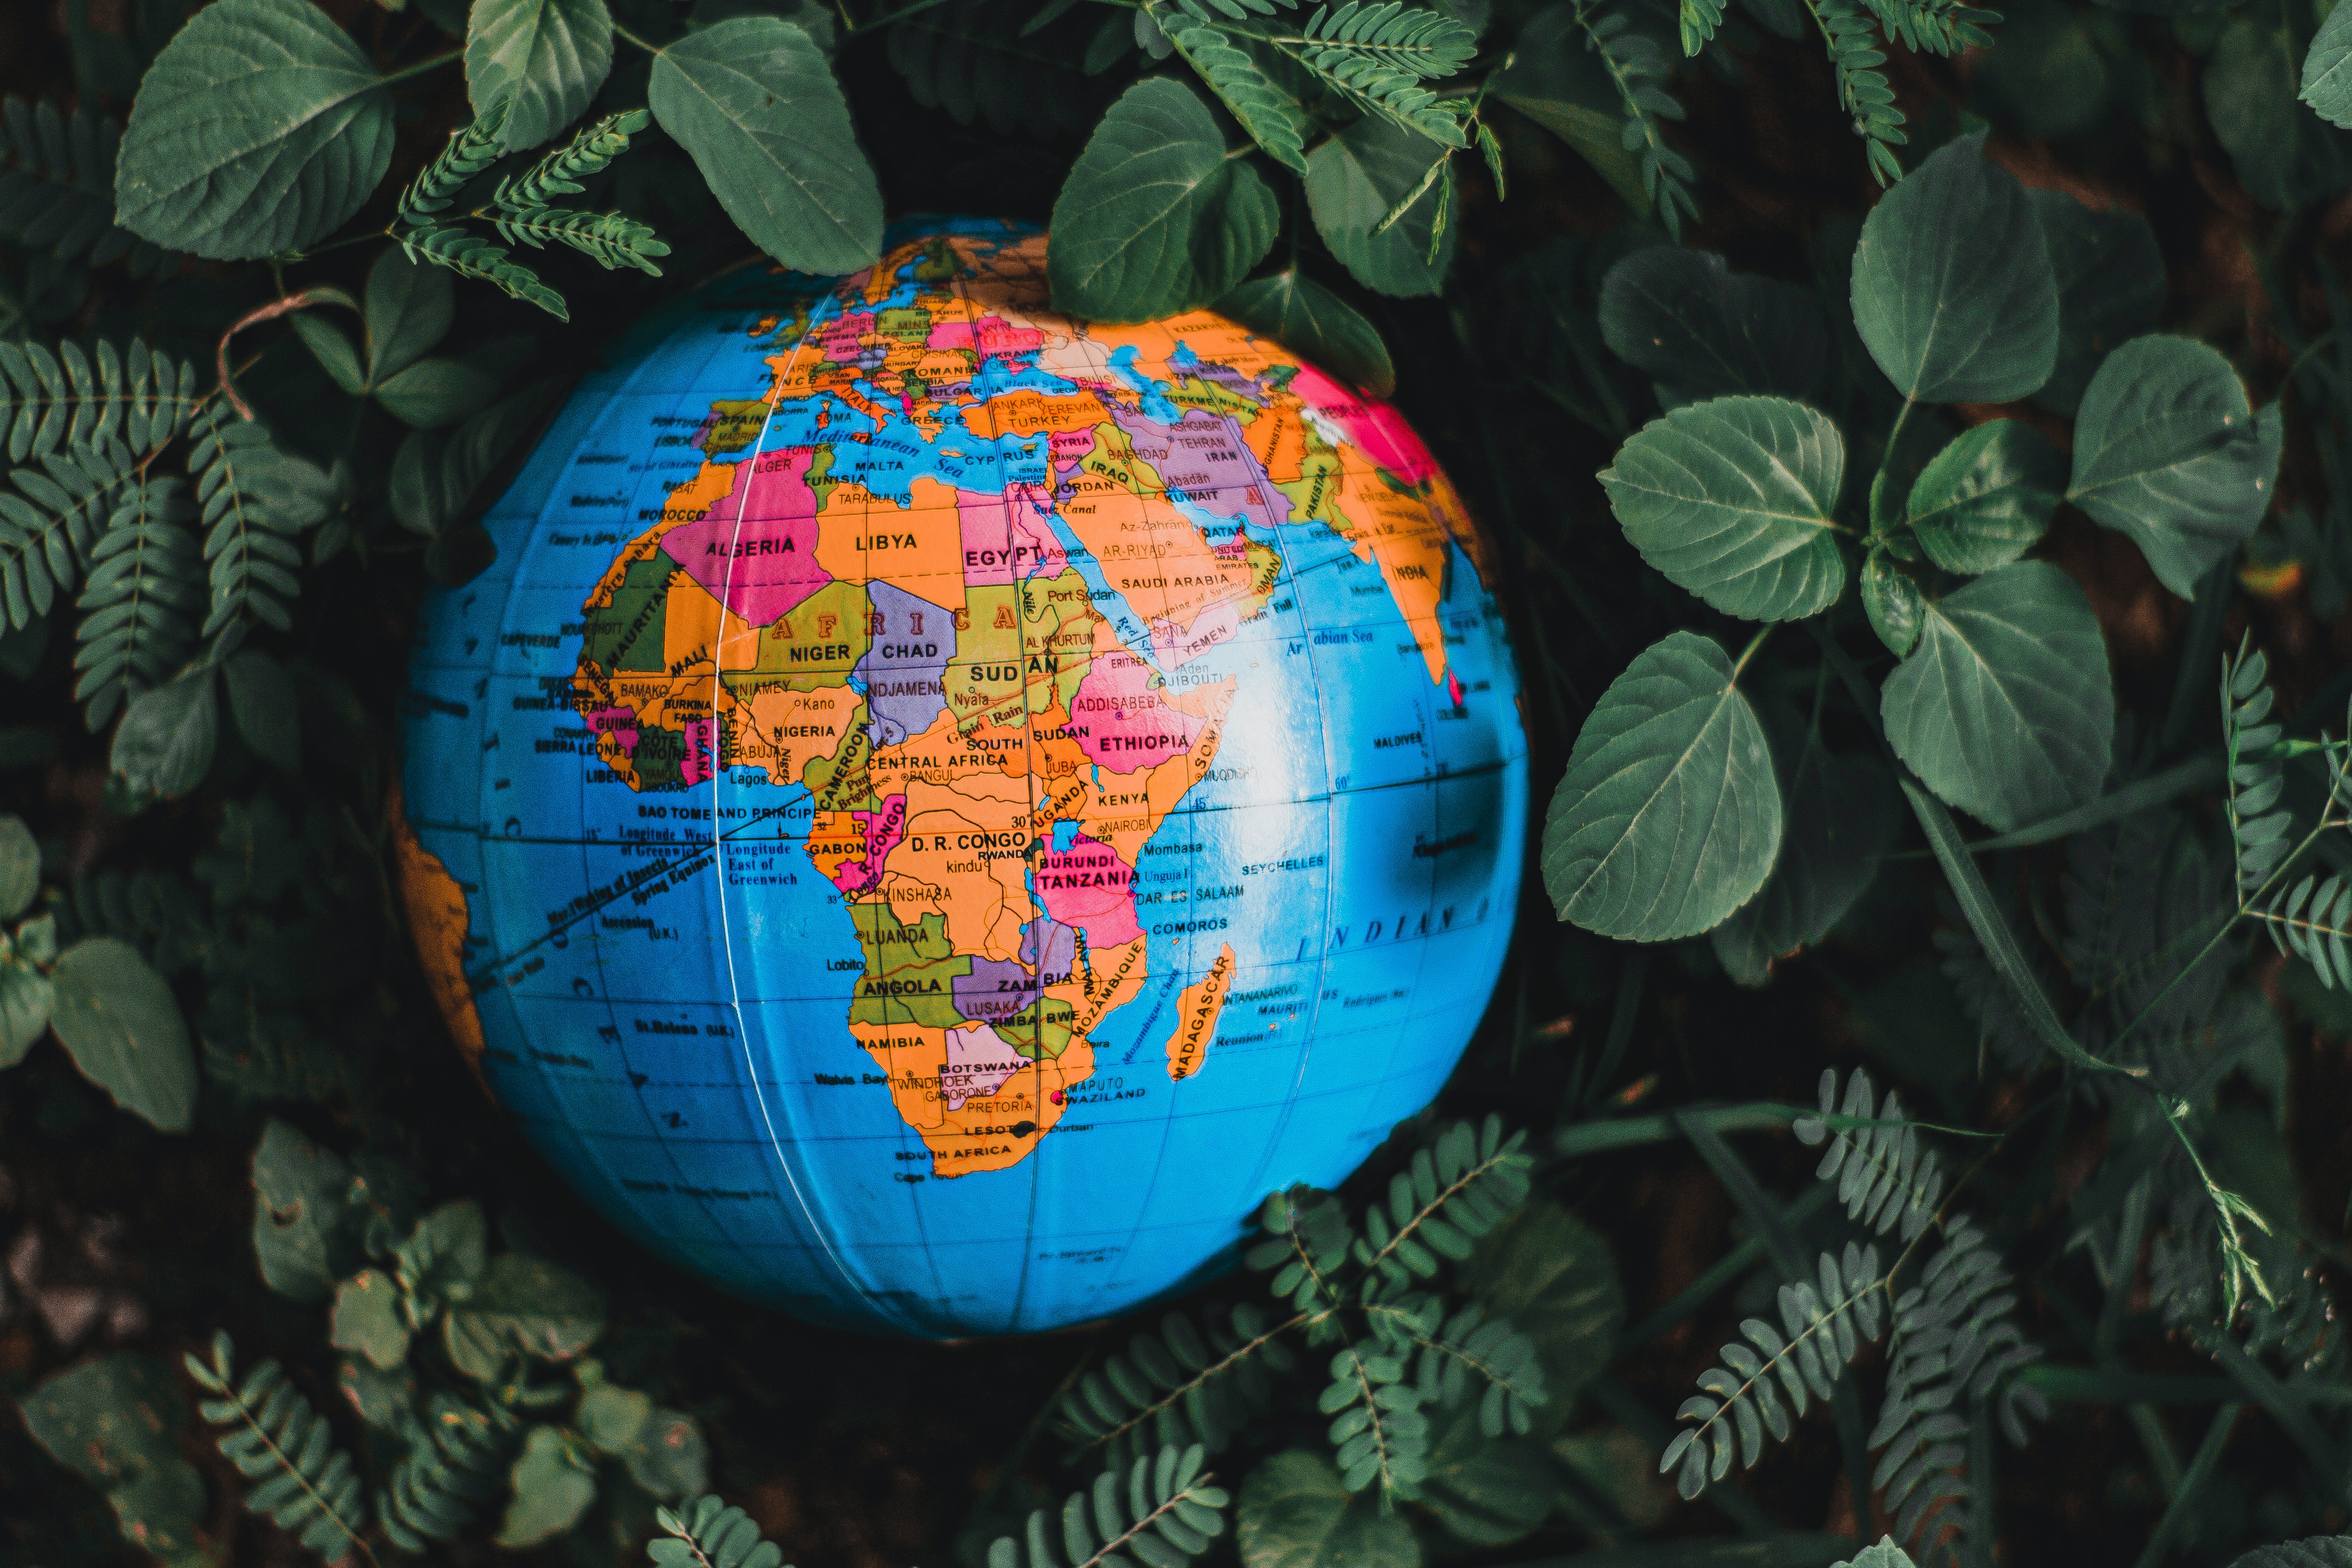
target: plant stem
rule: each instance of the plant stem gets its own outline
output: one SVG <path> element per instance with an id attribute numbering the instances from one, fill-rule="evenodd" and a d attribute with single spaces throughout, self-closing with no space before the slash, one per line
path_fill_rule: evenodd
<path id="1" fill-rule="evenodd" d="M 450 51 L 413 64 L 384 76 L 375 85 L 380 88 L 392 85 L 411 79 L 462 58 L 462 51 Z"/>

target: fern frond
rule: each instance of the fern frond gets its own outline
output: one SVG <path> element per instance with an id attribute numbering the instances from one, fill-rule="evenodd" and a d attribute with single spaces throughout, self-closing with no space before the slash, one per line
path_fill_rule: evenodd
<path id="1" fill-rule="evenodd" d="M 20 628 L 47 615 L 59 594 L 73 591 L 102 518 L 110 516 L 117 493 L 134 470 L 136 456 L 121 440 L 110 436 L 85 446 L 69 446 L 48 452 L 35 463 L 16 468 L 7 477 L 15 490 L 0 488 L 0 610 L 6 626 Z"/>
<path id="2" fill-rule="evenodd" d="M 1408 1380 L 1408 1357 L 1380 1348 L 1375 1341 L 1339 1350 L 1328 1366 L 1329 1381 L 1318 1400 L 1319 1412 L 1333 1418 L 1327 1431 L 1344 1487 L 1358 1492 L 1377 1481 L 1384 1496 L 1414 1498 L 1426 1476 L 1430 1430 L 1420 1387 Z"/>
<path id="3" fill-rule="evenodd" d="M 396 237 L 410 258 L 439 266 L 454 273 L 494 285 L 510 297 L 530 302 L 568 322 L 568 307 L 562 295 L 543 282 L 528 268 L 512 260 L 508 248 L 463 229 L 446 226 L 406 228 Z"/>
<path id="4" fill-rule="evenodd" d="M 1223 1513 L 1231 1499 L 1202 1469 L 1205 1455 L 1199 1444 L 1180 1449 L 1171 1445 L 1125 1468 L 1104 1470 L 1088 1489 L 1070 1494 L 1061 1510 L 1059 1541 L 1053 1539 L 1046 1510 L 1032 1512 L 1023 1540 L 1001 1536 L 988 1548 L 987 1568 L 1130 1568 L 1133 1558 L 1151 1568 L 1175 1568 L 1206 1552 L 1224 1527 Z"/>
<path id="5" fill-rule="evenodd" d="M 579 182 L 602 172 L 628 148 L 631 138 L 650 124 L 650 113 L 639 108 L 611 115 L 580 131 L 562 147 L 550 152 L 522 173 L 500 180 L 491 202 L 493 209 L 525 212 L 547 206 L 553 195 L 581 194 L 584 188 Z"/>
<path id="6" fill-rule="evenodd" d="M 1341 1205 L 1333 1195 L 1301 1186 L 1269 1195 L 1261 1208 L 1259 1225 L 1271 1239 L 1252 1248 L 1244 1259 L 1250 1268 L 1275 1271 L 1269 1286 L 1276 1298 L 1288 1300 L 1297 1312 L 1328 1314 L 1341 1300 L 1336 1272 L 1346 1264 L 1357 1238 Z"/>
<path id="7" fill-rule="evenodd" d="M 210 657 L 216 661 L 234 651 L 254 619 L 285 631 L 292 625 L 289 602 L 299 595 L 299 533 L 326 516 L 329 477 L 313 464 L 278 449 L 265 426 L 240 418 L 218 403 L 194 422 L 187 464 L 205 526 L 203 554 L 209 565 L 210 609 L 200 634 L 211 641 Z"/>
<path id="8" fill-rule="evenodd" d="M 1522 1151 L 1524 1131 L 1505 1138 L 1500 1116 L 1489 1115 L 1482 1129 L 1462 1121 L 1446 1129 L 1433 1144 L 1416 1152 L 1408 1169 L 1391 1179 L 1386 1210 L 1377 1204 L 1365 1211 L 1363 1235 L 1354 1242 L 1354 1258 L 1366 1268 L 1365 1300 L 1435 1276 L 1442 1258 L 1458 1262 L 1468 1257 L 1473 1243 L 1497 1226 L 1527 1198 L 1532 1161 Z"/>
<path id="9" fill-rule="evenodd" d="M 1690 161 L 1666 142 L 1661 121 L 1685 119 L 1685 110 L 1663 86 L 1671 68 L 1654 42 L 1633 27 L 1626 16 L 1606 9 L 1607 0 L 1577 0 L 1574 16 L 1591 48 L 1599 56 L 1627 115 L 1621 140 L 1625 151 L 1641 153 L 1643 187 L 1660 224 L 1677 240 L 1683 220 L 1696 216 L 1696 203 L 1690 188 L 1696 174 Z"/>
<path id="10" fill-rule="evenodd" d="M 2234 656 L 2225 656 L 2221 697 L 2228 772 L 2226 806 L 2235 861 L 2238 895 L 2242 908 L 2265 887 L 2289 854 L 2293 814 L 2279 804 L 2284 788 L 2284 761 L 2269 753 L 2284 735 L 2284 725 L 2269 720 L 2275 700 L 2267 681 L 2266 654 L 2252 647 L 2249 633 Z"/>
<path id="11" fill-rule="evenodd" d="M 1721 0 L 1680 0 L 1678 18 L 1681 45 L 1685 57 L 1696 56 L 1706 44 L 1713 39 L 1723 20 L 1724 7 Z"/>
<path id="12" fill-rule="evenodd" d="M 1235 45 L 1224 31 L 1210 24 L 1160 16 L 1154 6 L 1147 5 L 1184 59 L 1218 97 L 1257 145 L 1282 164 L 1303 175 L 1307 172 L 1304 146 L 1311 125 L 1302 106 L 1273 80 L 1246 52 Z"/>
<path id="13" fill-rule="evenodd" d="M 0 101 L 0 238 L 29 252 L 45 254 L 58 262 L 101 266 L 128 256 L 131 276 L 142 279 L 158 274 L 179 258 L 115 224 L 114 174 L 121 131 L 111 122 L 82 107 L 64 112 L 47 100 L 32 105 L 12 95 Z"/>
<path id="14" fill-rule="evenodd" d="M 133 339 L 126 352 L 102 338 L 89 351 L 68 340 L 54 352 L 40 344 L 0 342 L 0 427 L 11 464 L 46 457 L 64 447 L 81 447 L 116 437 L 140 457 L 169 441 L 200 405 L 194 364 L 150 349 L 142 340 Z"/>
<path id="15" fill-rule="evenodd" d="M 206 586 L 202 557 L 189 525 L 197 513 L 178 479 L 157 479 L 131 484 L 90 552 L 90 574 L 77 603 L 83 614 L 77 634 L 75 699 L 85 703 L 86 722 L 92 733 L 103 729 L 123 700 L 158 684 L 184 662 L 194 641 L 194 614 L 205 602 Z"/>
<path id="16" fill-rule="evenodd" d="M 1881 1452 L 1872 1480 L 1896 1522 L 1895 1538 L 1914 1541 L 1930 1520 L 1967 1503 L 1968 1485 L 1958 1470 L 1966 1459 L 1965 1439 L 1973 1421 L 1995 1411 L 2005 1434 L 2017 1447 L 2027 1441 L 2024 1417 L 2048 1415 L 2041 1393 L 2008 1376 L 2040 1354 L 2013 1321 L 2017 1297 L 2004 1289 L 2011 1280 L 1980 1231 L 1964 1218 L 1954 1222 L 1917 1284 L 1895 1300 L 1886 1395 L 1867 1446 Z M 1965 1532 L 1965 1514 L 1950 1518 Z"/>
<path id="17" fill-rule="evenodd" d="M 1402 0 L 1346 0 L 1336 7 L 1319 5 L 1298 34 L 1266 38 L 1361 108 L 1387 117 L 1449 147 L 1465 147 L 1467 139 L 1460 111 L 1421 83 L 1455 74 L 1475 53 L 1476 35 L 1470 27 L 1437 11 L 1405 6 Z"/>
<path id="18" fill-rule="evenodd" d="M 646 225 L 618 213 L 595 213 L 548 208 L 528 213 L 502 214 L 492 218 L 495 228 L 508 241 L 541 248 L 550 242 L 559 243 L 589 257 L 609 270 L 628 266 L 657 277 L 662 271 L 653 258 L 669 254 L 670 247 Z"/>
<path id="19" fill-rule="evenodd" d="M 1295 1363 L 1280 1335 L 1300 1322 L 1297 1317 L 1272 1324 L 1255 1306 L 1244 1302 L 1222 1314 L 1211 1308 L 1205 1334 L 1182 1312 L 1165 1316 L 1157 1334 L 1138 1333 L 1125 1352 L 1113 1352 L 1064 1396 L 1061 1414 L 1079 1452 L 1105 1447 L 1114 1468 L 1160 1447 L 1199 1444 L 1211 1454 L 1219 1451 L 1249 1418 L 1271 1403 L 1271 1373 L 1288 1372 Z"/>
<path id="20" fill-rule="evenodd" d="M 403 1551 L 421 1554 L 430 1543 L 452 1542 L 475 1518 L 482 1503 L 499 1495 L 506 1488 L 508 1470 L 521 1442 L 522 1423 L 500 1405 L 485 1409 L 445 1392 L 434 1394 L 424 1426 L 425 1433 L 394 1468 L 378 1500 L 378 1518 L 387 1538 Z"/>
<path id="21" fill-rule="evenodd" d="M 1475 1300 L 1448 1314 L 1444 1299 L 1430 1295 L 1370 1305 L 1364 1310 L 1375 1335 L 1391 1351 L 1416 1355 L 1416 1384 L 1423 1404 L 1451 1408 L 1468 1395 L 1478 1379 L 1480 1430 L 1488 1438 L 1530 1431 L 1534 1408 L 1545 1405 L 1549 1397 L 1535 1342 L 1503 1318 L 1489 1318 Z"/>
<path id="22" fill-rule="evenodd" d="M 421 170 L 401 195 L 396 207 L 396 220 L 402 227 L 432 228 L 454 204 L 467 184 L 494 165 L 505 153 L 499 136 L 508 110 L 507 100 L 500 100 L 463 127 L 452 132 L 443 151 Z"/>
<path id="23" fill-rule="evenodd" d="M 2352 883 L 2337 873 L 2320 880 L 2315 874 L 2306 874 L 2293 887 L 2248 910 L 2279 950 L 2306 961 L 2326 987 L 2352 986 Z"/>
<path id="24" fill-rule="evenodd" d="M 1864 139 L 1870 169 L 1882 186 L 1900 178 L 1903 171 L 1894 148 L 1907 143 L 1904 116 L 1895 104 L 1893 92 L 1879 67 L 1885 64 L 1874 16 L 1865 0 L 1807 0 L 1824 39 L 1836 76 L 1841 103 L 1853 117 L 1855 133 Z"/>
<path id="25" fill-rule="evenodd" d="M 1993 38 L 1985 26 L 2000 21 L 1998 12 L 1973 7 L 1958 0 L 1865 0 L 1888 38 L 1901 42 L 1906 48 L 1947 56 L 1957 54 L 1969 47 L 1992 46 Z"/>
<path id="26" fill-rule="evenodd" d="M 1945 1181 L 1936 1154 L 1922 1148 L 1915 1127 L 1905 1125 L 1899 1094 L 1891 1090 L 1879 1107 L 1867 1072 L 1856 1068 L 1849 1079 L 1843 1106 L 1837 1104 L 1835 1069 L 1824 1069 L 1819 1083 L 1819 1114 L 1797 1118 L 1791 1131 L 1807 1146 L 1829 1145 L 1814 1174 L 1821 1180 L 1837 1180 L 1837 1196 L 1851 1218 L 1882 1235 L 1900 1223 L 1900 1238 L 1906 1244 L 1916 1239 L 1933 1219 Z M 1876 1121 L 1879 1125 L 1852 1130 L 1832 1128 L 1828 1120 L 1834 1114 L 1850 1121 Z"/>
<path id="27" fill-rule="evenodd" d="M 778 1568 L 782 1560 L 782 1549 L 761 1538 L 757 1527 L 740 1508 L 725 1505 L 717 1497 L 705 1495 L 677 1508 L 657 1507 L 655 1521 L 667 1535 L 647 1542 L 647 1556 L 661 1568 Z"/>
<path id="28" fill-rule="evenodd" d="M 264 1360 L 237 1382 L 228 1334 L 215 1334 L 209 1364 L 192 1354 L 183 1357 L 187 1372 L 200 1387 L 220 1397 L 200 1402 L 198 1409 L 206 1422 L 229 1428 L 215 1439 L 218 1449 L 247 1480 L 260 1482 L 245 1498 L 243 1506 L 296 1536 L 305 1549 L 331 1563 L 355 1552 L 373 1564 L 376 1558 L 364 1538 L 367 1516 L 363 1486 L 348 1454 L 338 1447 L 326 1422 L 273 1360 Z"/>
<path id="29" fill-rule="evenodd" d="M 1677 1419 L 1696 1419 L 1698 1425 L 1680 1430 L 1662 1456 L 1659 1472 L 1675 1471 L 1677 1489 L 1687 1500 L 1728 1473 L 1737 1445 L 1742 1468 L 1752 1467 L 1760 1456 L 1767 1428 L 1775 1441 L 1786 1441 L 1794 1426 L 1774 1386 L 1776 1380 L 1801 1418 L 1811 1399 L 1831 1400 L 1833 1383 L 1862 1345 L 1878 1338 L 1886 1278 L 1880 1276 L 1876 1247 L 1847 1243 L 1842 1255 L 1820 1254 L 1818 1280 L 1782 1284 L 1778 1296 L 1780 1327 L 1753 1317 L 1740 1324 L 1748 1343 L 1733 1341 L 1721 1346 L 1722 1363 L 1701 1374 L 1696 1385 L 1706 1393 L 1691 1396 L 1677 1411 Z"/>

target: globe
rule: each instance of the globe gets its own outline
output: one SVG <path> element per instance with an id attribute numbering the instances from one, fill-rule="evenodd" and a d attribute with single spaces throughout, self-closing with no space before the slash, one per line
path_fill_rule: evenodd
<path id="1" fill-rule="evenodd" d="M 405 729 L 399 878 L 435 995 L 490 1091 L 567 1182 L 643 1245 L 737 1295 L 828 1325 L 940 1338 L 1040 1331 L 1120 1313 L 1228 1267 L 1263 1194 L 1297 1182 L 1333 1185 L 1441 1088 L 1476 1026 L 1502 964 L 1523 861 L 1527 747 L 1490 552 L 1444 476 L 1402 420 L 1265 337 L 1207 311 L 1132 327 L 1085 323 L 1046 308 L 1045 235 L 1012 223 L 952 218 L 901 226 L 871 270 L 834 280 L 747 267 L 698 287 L 628 333 L 577 390 L 487 520 L 496 563 L 422 614 Z"/>

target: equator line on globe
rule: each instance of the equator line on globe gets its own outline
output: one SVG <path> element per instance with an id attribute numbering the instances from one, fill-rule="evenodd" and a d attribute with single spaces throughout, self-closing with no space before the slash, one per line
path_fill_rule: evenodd
<path id="1" fill-rule="evenodd" d="M 1084 324 L 1046 308 L 1044 236 L 1013 224 L 959 218 L 901 226 L 874 269 L 837 281 L 745 268 L 655 313 L 581 387 L 488 519 L 496 564 L 428 605 L 411 674 L 401 879 L 436 994 L 495 1095 L 578 1190 L 646 1246 L 735 1292 L 825 1322 L 936 1336 L 1045 1330 L 1129 1309 L 1225 1268 L 1259 1197 L 1297 1181 L 1332 1184 L 1437 1089 L 1465 1047 L 1500 969 L 1517 891 L 1528 785 L 1517 689 L 1483 546 L 1448 482 L 1402 421 L 1245 329 L 1205 311 L 1129 328 Z"/>

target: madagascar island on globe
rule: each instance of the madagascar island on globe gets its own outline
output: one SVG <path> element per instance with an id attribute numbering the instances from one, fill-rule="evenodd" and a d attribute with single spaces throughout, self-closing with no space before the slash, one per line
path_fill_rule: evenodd
<path id="1" fill-rule="evenodd" d="M 703 287 L 641 325 L 579 390 L 488 519 L 496 564 L 428 605 L 411 673 L 401 875 L 427 974 L 492 1092 L 576 1189 L 646 1246 L 733 1292 L 822 1322 L 935 1336 L 1041 1331 L 1132 1309 L 1228 1266 L 1264 1194 L 1297 1182 L 1333 1185 L 1442 1086 L 1489 1000 L 1513 921 L 1526 819 L 1526 738 L 1489 557 L 1448 482 L 1405 425 L 1265 339 L 1206 311 L 1137 327 L 1091 326 L 1047 309 L 1044 235 L 989 220 L 908 226 L 871 271 L 836 281 L 746 268 Z"/>

